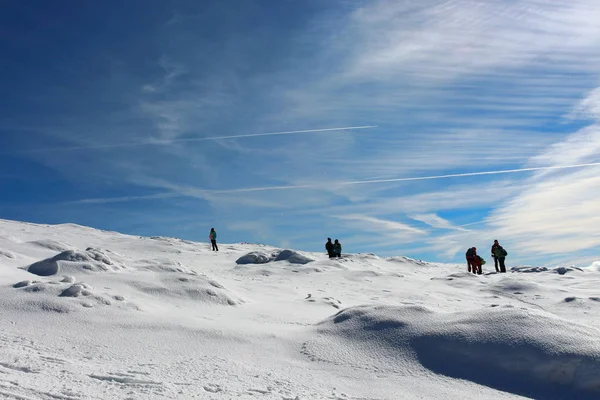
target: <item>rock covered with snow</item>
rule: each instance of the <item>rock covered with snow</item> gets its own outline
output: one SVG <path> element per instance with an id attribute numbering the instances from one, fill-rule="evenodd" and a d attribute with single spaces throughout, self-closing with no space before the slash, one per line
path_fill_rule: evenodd
<path id="1" fill-rule="evenodd" d="M 260 251 L 253 251 L 242 256 L 236 260 L 236 263 L 240 265 L 251 264 L 265 264 L 273 260 L 272 256 Z"/>
<path id="2" fill-rule="evenodd" d="M 292 264 L 305 264 L 309 263 L 313 261 L 312 259 L 292 250 L 283 250 L 275 257 L 274 261 L 287 261 Z"/>
<path id="3" fill-rule="evenodd" d="M 553 269 L 552 272 L 561 275 L 566 275 L 567 273 L 574 272 L 582 272 L 584 271 L 580 268 L 575 267 L 571 266 L 573 267 L 558 267 Z"/>
<path id="4" fill-rule="evenodd" d="M 549 270 L 547 267 L 540 267 L 526 266 L 522 266 L 520 267 L 512 267 L 511 270 L 512 272 L 525 273 L 536 273 L 545 272 Z"/>
<path id="5" fill-rule="evenodd" d="M 254 251 L 246 254 L 237 259 L 236 263 L 240 265 L 249 264 L 265 264 L 271 262 L 286 261 L 292 264 L 301 264 L 303 265 L 312 262 L 314 260 L 296 251 L 285 249 L 287 250 L 279 250 L 275 251 L 270 254 L 260 251 Z"/>

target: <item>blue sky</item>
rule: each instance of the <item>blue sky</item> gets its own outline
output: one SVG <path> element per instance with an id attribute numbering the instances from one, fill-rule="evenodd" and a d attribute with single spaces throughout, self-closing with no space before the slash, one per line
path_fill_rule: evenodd
<path id="1" fill-rule="evenodd" d="M 0 23 L 0 218 L 46 223 L 70 222 L 133 234 L 170 236 L 205 241 L 210 227 L 216 227 L 221 242 L 256 242 L 320 252 L 326 237 L 339 238 L 346 251 L 408 256 L 433 261 L 462 261 L 466 247 L 477 246 L 486 255 L 493 239 L 499 239 L 509 251 L 510 263 L 586 265 L 600 258 L 600 167 L 553 168 L 600 162 L 600 48 L 599 3 L 595 0 L 554 1 L 520 0 L 489 2 L 462 0 L 387 1 L 322 0 L 168 1 L 7 1 L 1 4 Z M 469 175 L 473 173 L 528 169 L 512 173 Z M 403 180 L 438 176 L 442 178 Z"/>

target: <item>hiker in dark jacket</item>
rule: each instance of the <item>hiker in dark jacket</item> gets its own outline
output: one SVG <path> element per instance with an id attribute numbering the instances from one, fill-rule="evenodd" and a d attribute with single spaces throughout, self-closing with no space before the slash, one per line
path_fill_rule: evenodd
<path id="1" fill-rule="evenodd" d="M 341 243 L 339 243 L 338 239 L 335 239 L 333 246 L 333 251 L 334 257 L 341 257 L 341 253 L 342 249 Z"/>
<path id="2" fill-rule="evenodd" d="M 473 271 L 472 270 L 474 263 L 475 259 L 474 258 L 474 248 L 469 248 L 465 254 L 468 267 L 468 271 L 469 273 Z"/>
<path id="3" fill-rule="evenodd" d="M 334 255 L 333 251 L 334 245 L 331 241 L 332 240 L 331 238 L 327 238 L 327 241 L 325 245 L 326 250 L 330 259 L 334 257 Z"/>
<path id="4" fill-rule="evenodd" d="M 499 266 L 498 263 L 498 257 L 494 254 L 496 253 L 495 250 L 499 247 L 500 247 L 498 240 L 494 240 L 494 243 L 492 247 L 491 248 L 491 254 L 494 260 L 495 268 L 496 272 L 500 272 Z"/>
<path id="5" fill-rule="evenodd" d="M 505 260 L 506 255 L 507 257 L 507 252 L 503 247 L 498 244 L 498 245 L 494 250 L 494 255 L 495 259 L 498 259 L 500 270 L 499 272 L 504 273 L 506 273 Z"/>
<path id="6" fill-rule="evenodd" d="M 216 242 L 217 236 L 217 234 L 214 228 L 211 228 L 210 235 L 209 233 L 209 238 L 211 242 L 212 247 L 212 251 L 218 251 L 218 247 Z"/>

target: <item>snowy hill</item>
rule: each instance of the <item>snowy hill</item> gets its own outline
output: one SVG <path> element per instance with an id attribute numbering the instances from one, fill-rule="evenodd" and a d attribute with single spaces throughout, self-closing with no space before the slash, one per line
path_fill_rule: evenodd
<path id="1" fill-rule="evenodd" d="M 466 273 L 466 265 L 433 264 L 401 257 L 382 258 L 369 254 L 348 255 L 338 260 L 329 260 L 324 253 L 306 253 L 249 244 L 220 244 L 220 252 L 211 252 L 207 244 L 162 237 L 147 238 L 102 231 L 70 224 L 51 226 L 0 220 L 0 398 L 29 399 L 374 399 L 470 399 L 495 398 L 591 399 L 600 397 L 600 273 L 597 268 L 516 268 L 512 273 L 475 276 Z"/>

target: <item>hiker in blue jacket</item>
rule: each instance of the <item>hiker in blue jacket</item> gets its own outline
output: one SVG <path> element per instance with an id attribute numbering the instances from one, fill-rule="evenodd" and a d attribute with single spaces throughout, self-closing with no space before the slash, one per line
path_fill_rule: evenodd
<path id="1" fill-rule="evenodd" d="M 209 238 L 211 242 L 212 247 L 212 251 L 218 251 L 218 247 L 216 242 L 217 236 L 217 234 L 214 228 L 211 228 L 210 235 L 209 233 Z"/>
<path id="2" fill-rule="evenodd" d="M 342 249 L 341 243 L 339 243 L 338 239 L 335 239 L 333 246 L 333 251 L 334 257 L 341 257 L 341 253 Z"/>

